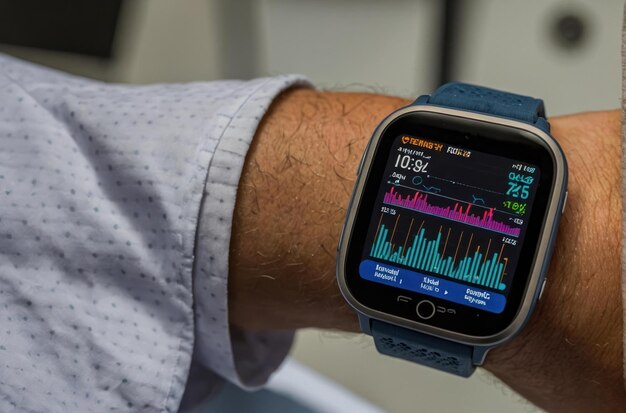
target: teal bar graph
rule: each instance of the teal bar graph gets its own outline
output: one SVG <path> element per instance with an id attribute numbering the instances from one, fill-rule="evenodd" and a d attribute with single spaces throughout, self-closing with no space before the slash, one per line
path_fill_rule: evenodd
<path id="1" fill-rule="evenodd" d="M 489 253 L 486 257 L 477 245 L 474 251 L 464 251 L 462 257 L 457 257 L 460 248 L 457 244 L 455 254 L 442 256 L 440 252 L 446 237 L 439 231 L 434 239 L 428 239 L 425 235 L 425 229 L 421 228 L 407 248 L 403 250 L 404 246 L 394 246 L 389 238 L 389 230 L 382 223 L 378 231 L 370 252 L 371 257 L 393 263 L 397 263 L 420 270 L 430 272 L 498 290 L 504 290 L 507 286 L 501 282 L 503 273 L 506 266 L 507 258 L 502 258 L 498 252 Z"/>

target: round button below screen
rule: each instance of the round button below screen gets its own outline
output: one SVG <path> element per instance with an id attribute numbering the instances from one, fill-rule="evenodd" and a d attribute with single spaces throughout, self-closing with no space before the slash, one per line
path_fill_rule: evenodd
<path id="1" fill-rule="evenodd" d="M 416 308 L 416 312 L 419 317 L 423 319 L 429 319 L 434 316 L 436 310 L 435 306 L 431 301 L 427 300 L 422 300 L 417 304 Z"/>

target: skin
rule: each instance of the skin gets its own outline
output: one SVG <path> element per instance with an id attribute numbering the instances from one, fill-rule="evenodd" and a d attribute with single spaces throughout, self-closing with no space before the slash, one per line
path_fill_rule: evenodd
<path id="1" fill-rule="evenodd" d="M 229 298 L 230 321 L 234 327 L 251 330 L 269 330 L 314 327 L 359 332 L 357 318 L 340 293 L 335 279 L 336 249 L 361 154 L 375 127 L 385 115 L 410 102 L 398 98 L 371 94 L 322 92 L 305 89 L 293 89 L 284 93 L 276 100 L 263 120 L 248 154 L 241 178 L 234 218 L 230 259 Z M 570 174 L 568 203 L 560 226 L 557 243 L 543 296 L 525 329 L 512 340 L 490 352 L 484 367 L 532 402 L 550 412 L 622 412 L 626 410 L 626 397 L 622 372 L 622 318 L 620 250 L 622 211 L 620 171 L 621 151 L 620 111 L 581 114 L 550 119 L 553 133 L 567 156 Z"/>

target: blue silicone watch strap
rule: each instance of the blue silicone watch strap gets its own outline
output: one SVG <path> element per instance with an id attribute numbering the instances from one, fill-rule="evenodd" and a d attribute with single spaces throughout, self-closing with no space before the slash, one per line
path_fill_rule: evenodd
<path id="1" fill-rule="evenodd" d="M 510 93 L 471 84 L 456 82 L 452 82 L 443 85 L 430 95 L 420 96 L 414 104 L 426 104 L 466 110 L 474 112 L 483 113 L 521 121 L 532 124 L 538 128 L 548 133 L 550 129 L 546 116 L 543 100 L 527 96 Z"/>
<path id="2" fill-rule="evenodd" d="M 464 83 L 452 82 L 454 83 L 448 83 L 438 88 L 430 97 L 428 101 L 429 104 L 462 109 L 499 116 L 512 119 L 520 120 L 528 123 L 535 124 L 539 118 L 546 118 L 543 100 Z"/>
<path id="3" fill-rule="evenodd" d="M 377 350 L 381 353 L 401 358 L 464 377 L 468 377 L 474 372 L 476 364 L 481 364 L 488 349 L 475 347 L 439 338 L 374 319 L 362 321 L 367 323 L 368 332 L 372 334 Z M 429 96 L 420 96 L 414 104 L 424 104 L 447 107 L 509 118 L 532 124 L 549 133 L 549 124 L 546 119 L 544 104 L 542 100 L 474 85 L 454 82 L 443 85 Z"/>
<path id="4" fill-rule="evenodd" d="M 371 320 L 371 332 L 377 349 L 380 353 L 393 356 L 464 377 L 469 377 L 475 369 L 473 362 L 473 347 L 442 339 L 390 324 L 376 320 Z"/>

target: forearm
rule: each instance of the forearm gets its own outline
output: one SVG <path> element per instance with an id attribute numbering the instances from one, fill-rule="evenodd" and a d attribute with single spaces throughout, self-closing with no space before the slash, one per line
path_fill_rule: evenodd
<path id="1" fill-rule="evenodd" d="M 294 90 L 284 94 L 266 116 L 251 147 L 240 183 L 233 231 L 229 288 L 231 322 L 245 328 L 259 329 L 317 327 L 358 331 L 356 316 L 341 297 L 335 281 L 336 246 L 360 156 L 373 130 L 384 116 L 409 102 L 400 99 L 369 94 L 327 93 L 304 90 Z M 490 354 L 486 367 L 532 401 L 550 410 L 589 411 L 624 405 L 621 375 L 621 314 L 619 252 L 621 209 L 619 174 L 619 114 L 604 119 L 588 119 L 578 126 L 575 118 L 554 120 L 554 133 L 568 157 L 571 172 L 568 207 L 563 220 L 545 294 L 527 328 L 511 342 Z M 588 121 L 599 121 L 607 127 L 593 129 L 596 136 L 589 136 Z"/>
<path id="2" fill-rule="evenodd" d="M 239 188 L 231 246 L 229 293 L 231 321 L 249 329 L 317 327 L 359 331 L 356 315 L 343 299 L 337 287 L 335 275 L 337 242 L 354 182 L 357 165 L 370 135 L 383 116 L 406 103 L 401 99 L 367 94 L 323 93 L 305 89 L 290 91 L 279 97 L 265 117 L 249 151 Z"/>

